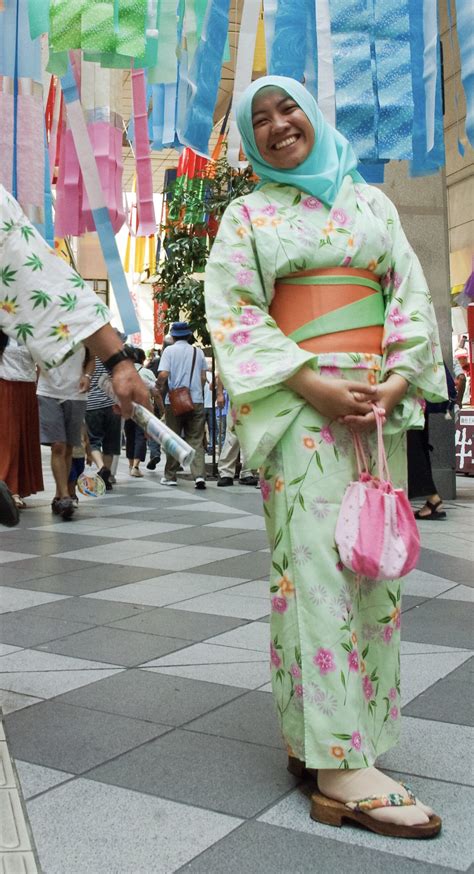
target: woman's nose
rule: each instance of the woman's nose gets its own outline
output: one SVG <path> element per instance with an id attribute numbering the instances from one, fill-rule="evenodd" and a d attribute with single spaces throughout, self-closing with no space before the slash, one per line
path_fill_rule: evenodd
<path id="1" fill-rule="evenodd" d="M 285 130 L 288 126 L 288 120 L 283 116 L 277 116 L 272 119 L 272 132 L 277 133 Z"/>

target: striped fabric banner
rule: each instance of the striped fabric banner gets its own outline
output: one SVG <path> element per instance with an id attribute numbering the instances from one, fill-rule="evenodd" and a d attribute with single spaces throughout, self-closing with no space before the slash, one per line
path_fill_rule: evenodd
<path id="1" fill-rule="evenodd" d="M 274 36 L 269 70 L 269 74 L 288 76 L 302 82 L 304 78 L 307 46 L 307 5 L 306 0 L 300 0 L 300 5 L 304 7 L 298 10 L 298 14 L 295 14 L 295 0 L 279 0 L 275 20 Z"/>
<path id="2" fill-rule="evenodd" d="M 472 0 L 456 0 L 457 22 L 457 30 L 461 59 L 461 78 L 466 98 L 466 133 L 470 143 L 474 148 L 474 29 Z"/>
<path id="3" fill-rule="evenodd" d="M 236 114 L 236 107 L 242 94 L 251 81 L 258 23 L 260 12 L 261 0 L 244 0 L 241 22 L 239 41 L 234 78 L 234 85 L 232 101 L 232 114 L 229 129 L 227 159 L 232 167 L 239 167 L 240 139 L 240 134 L 237 127 Z"/>
<path id="4" fill-rule="evenodd" d="M 134 122 L 135 140 L 135 151 L 137 175 L 137 183 L 138 195 L 137 200 L 139 223 L 138 236 L 148 236 L 156 233 L 156 222 L 153 199 L 153 184 L 150 147 L 149 146 L 145 75 L 143 70 L 132 70 L 132 87 Z"/>
<path id="5" fill-rule="evenodd" d="M 371 54 L 371 20 L 367 0 L 329 0 L 336 92 L 336 119 L 338 128 L 350 142 L 360 160 L 370 161 L 378 157 L 376 153 L 374 95 Z"/>
<path id="6" fill-rule="evenodd" d="M 62 78 L 61 83 L 67 109 L 68 119 L 78 157 L 83 178 L 100 243 L 122 322 L 124 331 L 129 335 L 139 331 L 138 321 L 133 305 L 117 247 L 96 164 L 83 113 L 72 67 L 70 62 L 67 74 Z"/>
<path id="7" fill-rule="evenodd" d="M 331 26 L 329 8 L 329 0 L 318 0 L 316 8 L 317 18 L 317 42 L 318 84 L 318 104 L 325 118 L 333 127 L 336 123 L 336 101 L 333 54 L 331 35 Z"/>

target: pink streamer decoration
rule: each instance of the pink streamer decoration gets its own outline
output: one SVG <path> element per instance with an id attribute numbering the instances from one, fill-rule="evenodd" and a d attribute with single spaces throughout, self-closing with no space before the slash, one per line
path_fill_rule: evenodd
<path id="1" fill-rule="evenodd" d="M 147 112 L 145 78 L 143 70 L 132 70 L 132 86 L 137 176 L 137 199 L 139 223 L 138 236 L 148 236 L 156 233 L 157 227 L 153 199 L 153 187 L 151 157 L 148 132 L 148 117 Z"/>
<path id="2" fill-rule="evenodd" d="M 11 191 L 12 185 L 13 161 L 13 95 L 0 91 L 0 153 L 1 157 L 0 164 L 0 182 L 9 191 Z"/>
<path id="3" fill-rule="evenodd" d="M 44 124 L 42 99 L 29 95 L 19 95 L 18 100 L 17 131 L 17 161 L 18 199 L 26 211 L 28 207 L 38 207 L 42 212 L 44 205 L 44 161 L 43 130 Z"/>

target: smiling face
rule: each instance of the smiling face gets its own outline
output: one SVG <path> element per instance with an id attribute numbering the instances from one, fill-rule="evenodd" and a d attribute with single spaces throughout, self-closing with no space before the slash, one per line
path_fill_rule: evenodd
<path id="1" fill-rule="evenodd" d="M 300 165 L 308 156 L 315 143 L 315 135 L 313 127 L 307 116 L 293 98 L 280 88 L 265 87 L 254 96 L 252 107 L 252 120 L 255 142 L 262 159 L 276 169 L 292 169 Z"/>

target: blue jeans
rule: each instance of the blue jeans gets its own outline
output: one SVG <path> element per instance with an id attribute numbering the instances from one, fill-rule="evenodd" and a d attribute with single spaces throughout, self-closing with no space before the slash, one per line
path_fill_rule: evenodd
<path id="1" fill-rule="evenodd" d="M 161 447 L 159 443 L 152 439 L 148 437 L 147 443 L 150 455 L 150 460 L 156 458 L 159 460 L 161 459 Z"/>

